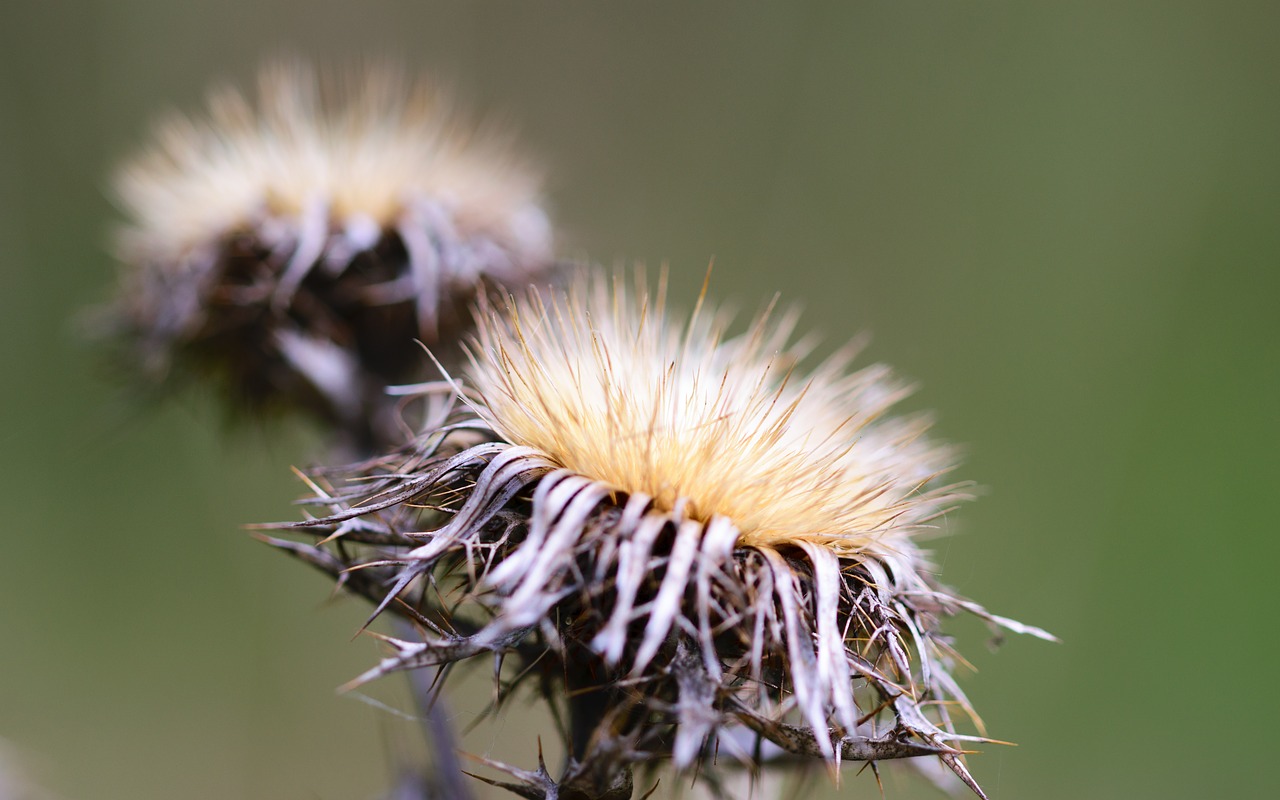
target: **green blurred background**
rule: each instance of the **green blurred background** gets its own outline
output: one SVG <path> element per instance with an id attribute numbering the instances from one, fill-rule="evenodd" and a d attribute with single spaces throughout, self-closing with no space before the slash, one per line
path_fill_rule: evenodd
<path id="1" fill-rule="evenodd" d="M 261 59 L 287 51 L 324 63 L 385 54 L 449 80 L 473 107 L 510 120 L 547 167 L 566 252 L 606 262 L 670 263 L 677 297 L 689 302 L 714 256 L 713 294 L 752 308 L 779 289 L 832 344 L 868 329 L 872 355 L 922 383 L 913 405 L 939 409 L 941 437 L 968 445 L 964 473 L 990 490 L 949 522 L 955 534 L 937 543 L 946 581 L 998 611 L 1054 630 L 1063 645 L 1014 638 L 993 655 L 978 625 L 955 626 L 979 671 L 964 681 L 993 734 L 1020 747 L 989 747 L 970 764 L 994 798 L 1269 797 L 1276 738 L 1276 498 L 1280 489 L 1280 7 L 1271 2 L 678 3 L 88 2 L 7 2 L 0 25 L 0 477 L 4 517 L 0 572 L 0 758 L 61 798 L 363 798 L 388 785 L 390 751 L 413 735 L 413 724 L 332 690 L 379 656 L 374 641 L 351 637 L 365 609 L 356 602 L 327 603 L 328 583 L 241 533 L 241 522 L 293 518 L 298 486 L 287 469 L 319 453 L 305 430 L 228 432 L 214 403 L 188 395 L 160 409 L 135 407 L 76 336 L 73 316 L 110 292 L 114 267 L 101 246 L 115 214 L 103 194 L 111 166 L 137 143 L 157 110 L 198 107 L 210 79 L 249 80 Z M 518 714 L 467 739 L 470 749 L 531 766 L 534 752 L 527 721 Z M 935 797 L 919 779 L 890 777 L 890 798 Z M 481 708 L 483 690 L 453 699 L 462 724 Z M 848 780 L 839 796 L 878 797 L 872 779 Z M 371 692 L 396 704 L 400 685 L 390 680 Z"/>

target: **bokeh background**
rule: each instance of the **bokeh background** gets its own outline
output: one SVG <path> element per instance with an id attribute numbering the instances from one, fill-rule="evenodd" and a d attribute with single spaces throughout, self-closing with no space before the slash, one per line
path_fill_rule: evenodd
<path id="1" fill-rule="evenodd" d="M 1014 638 L 993 654 L 979 625 L 955 626 L 979 671 L 964 682 L 994 735 L 1019 747 L 987 747 L 970 765 L 994 798 L 1271 797 L 1278 703 L 1276 502 L 1280 486 L 1280 10 L 1273 2 L 651 3 L 274 2 L 270 0 L 5 2 L 0 30 L 0 766 L 0 798 L 19 797 L 18 773 L 57 798 L 365 798 L 388 786 L 393 750 L 413 741 L 413 723 L 333 690 L 379 656 L 373 640 L 352 637 L 364 609 L 357 602 L 327 602 L 329 583 L 247 537 L 240 523 L 294 518 L 292 464 L 306 464 L 319 450 L 307 430 L 229 430 L 214 403 L 190 393 L 162 407 L 135 405 L 76 335 L 75 315 L 110 292 L 114 266 L 102 247 L 115 214 L 105 196 L 106 177 L 162 108 L 197 108 L 211 79 L 246 82 L 263 59 L 286 51 L 324 63 L 386 55 L 447 79 L 472 107 L 511 122 L 546 166 L 566 252 L 606 262 L 669 263 L 677 297 L 688 303 L 714 257 L 713 295 L 753 308 L 779 290 L 832 345 L 870 330 L 871 353 L 922 383 L 913 406 L 939 409 L 941 436 L 968 446 L 963 475 L 989 488 L 983 499 L 950 518 L 951 535 L 937 543 L 946 581 L 998 611 L 1054 630 L 1061 646 Z M 472 750 L 532 766 L 531 723 L 518 712 L 468 738 Z M 890 775 L 889 798 L 936 797 L 923 781 Z M 453 712 L 464 725 L 484 703 L 483 688 L 453 698 Z M 878 797 L 874 780 L 848 779 L 839 797 Z M 381 703 L 398 703 L 392 680 L 370 691 Z"/>

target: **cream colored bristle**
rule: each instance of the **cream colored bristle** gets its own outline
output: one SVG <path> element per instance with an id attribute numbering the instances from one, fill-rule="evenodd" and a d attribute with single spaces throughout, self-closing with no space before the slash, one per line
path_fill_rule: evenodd
<path id="1" fill-rule="evenodd" d="M 650 495 L 657 506 L 705 522 L 723 516 L 739 530 L 739 544 L 769 546 L 806 542 L 822 544 L 843 555 L 901 548 L 902 535 L 942 511 L 951 496 L 935 487 L 935 478 L 950 467 L 951 454 L 922 438 L 928 423 L 919 418 L 885 418 L 883 413 L 908 391 L 879 365 L 848 373 L 845 368 L 854 347 L 832 357 L 805 376 L 794 372 L 804 348 L 788 343 L 795 315 L 762 314 L 741 336 L 726 336 L 727 316 L 705 308 L 685 319 L 667 310 L 662 291 L 650 294 L 643 284 L 583 277 L 560 299 L 542 300 L 536 294 L 515 301 L 507 314 L 488 314 L 481 321 L 469 379 L 481 400 L 476 409 L 506 441 L 535 448 L 561 466 L 622 492 Z"/>
<path id="2" fill-rule="evenodd" d="M 550 226 L 540 206 L 540 177 L 512 155 L 498 138 L 480 135 L 457 121 L 444 94 L 424 84 L 414 84 L 393 68 L 365 69 L 336 80 L 323 80 L 302 65 L 274 65 L 261 73 L 256 103 L 234 90 L 214 91 L 205 117 L 173 116 L 159 126 L 153 145 L 121 167 L 115 190 L 131 221 L 121 237 L 125 252 L 162 261 L 174 261 L 210 240 L 260 225 L 264 219 L 296 220 L 319 206 L 335 229 L 394 228 L 407 208 L 424 198 L 446 215 L 459 240 L 478 235 L 533 262 L 550 258 Z"/>

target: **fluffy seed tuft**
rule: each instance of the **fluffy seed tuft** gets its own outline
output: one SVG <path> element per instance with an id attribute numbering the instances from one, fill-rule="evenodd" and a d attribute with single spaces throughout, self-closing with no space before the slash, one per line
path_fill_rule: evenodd
<path id="1" fill-rule="evenodd" d="M 115 188 L 131 221 L 121 234 L 123 250 L 132 256 L 172 263 L 216 238 L 260 227 L 265 221 L 321 216 L 355 246 L 403 222 L 405 214 L 445 213 L 460 243 L 479 237 L 508 252 L 508 264 L 452 264 L 497 272 L 548 259 L 551 234 L 541 203 L 539 177 L 495 135 L 480 136 L 458 117 L 445 93 L 428 83 L 413 83 L 401 72 L 386 65 L 323 78 L 301 63 L 280 63 L 261 70 L 256 103 L 237 90 L 224 87 L 211 92 L 206 117 L 172 115 L 158 126 L 153 144 L 120 168 Z"/>
<path id="2" fill-rule="evenodd" d="M 478 344 L 468 376 L 481 401 L 476 410 L 506 441 L 535 448 L 558 465 L 624 493 L 649 495 L 656 508 L 708 523 L 719 516 L 736 527 L 738 545 L 821 544 L 840 554 L 893 550 L 903 536 L 935 516 L 957 498 L 953 487 L 937 487 L 934 480 L 952 467 L 951 452 L 924 439 L 927 418 L 884 418 L 886 410 L 910 391 L 880 364 L 850 373 L 846 370 L 858 347 L 845 348 L 805 377 L 794 373 L 807 348 L 790 342 L 796 315 L 760 314 L 743 336 L 727 337 L 727 315 L 702 308 L 687 321 L 671 318 L 662 291 L 649 297 L 640 278 L 635 303 L 621 286 L 611 290 L 606 280 L 577 283 L 567 296 L 547 300 L 533 294 L 514 303 L 507 314 L 493 312 L 481 317 Z"/>

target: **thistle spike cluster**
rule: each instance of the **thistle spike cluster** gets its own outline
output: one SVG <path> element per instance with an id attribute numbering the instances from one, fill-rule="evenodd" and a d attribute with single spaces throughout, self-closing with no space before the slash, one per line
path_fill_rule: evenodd
<path id="1" fill-rule="evenodd" d="M 158 127 L 153 142 L 120 169 L 115 191 L 129 220 L 118 235 L 123 287 L 112 316 L 146 371 L 161 378 L 174 368 L 214 374 L 241 401 L 252 408 L 268 406 L 300 407 L 359 441 L 387 446 L 401 436 L 391 425 L 385 386 L 420 380 L 427 374 L 418 339 L 446 358 L 470 321 L 466 303 L 490 287 L 521 288 L 553 267 L 552 231 L 541 199 L 539 177 L 498 137 L 465 124 L 442 92 L 427 84 L 413 84 L 394 68 L 370 68 L 339 78 L 324 78 L 294 63 L 262 70 L 256 103 L 232 89 L 213 92 L 205 117 L 173 116 Z"/>
<path id="2" fill-rule="evenodd" d="M 914 538 L 963 494 L 939 479 L 951 468 L 950 452 L 927 441 L 924 421 L 895 419 L 885 412 L 905 391 L 881 366 L 847 372 L 847 351 L 800 375 L 805 348 L 790 345 L 794 317 L 764 313 L 740 336 L 727 335 L 727 316 L 704 307 L 683 323 L 666 310 L 664 293 L 586 275 L 551 300 L 533 293 L 480 312 L 469 367 L 453 384 L 427 387 L 437 413 L 413 447 L 315 483 L 322 516 L 284 527 L 311 533 L 326 544 L 274 541 L 424 628 L 422 641 L 391 640 L 395 652 L 356 683 L 399 670 L 448 666 L 491 653 L 549 667 L 542 689 L 574 709 L 575 697 L 587 693 L 597 705 L 589 730 L 565 731 L 577 781 L 590 779 L 596 795 L 628 778 L 631 764 L 669 757 L 680 769 L 706 764 L 713 749 L 751 761 L 723 732 L 745 728 L 791 755 L 821 757 L 831 763 L 936 755 L 979 794 L 961 759 L 959 743 L 976 738 L 957 732 L 949 707 L 973 714 L 952 674 L 956 659 L 939 619 L 965 610 L 1018 632 L 1048 634 L 992 615 L 938 585 Z M 354 489 L 333 490 L 337 477 L 358 478 Z"/>

